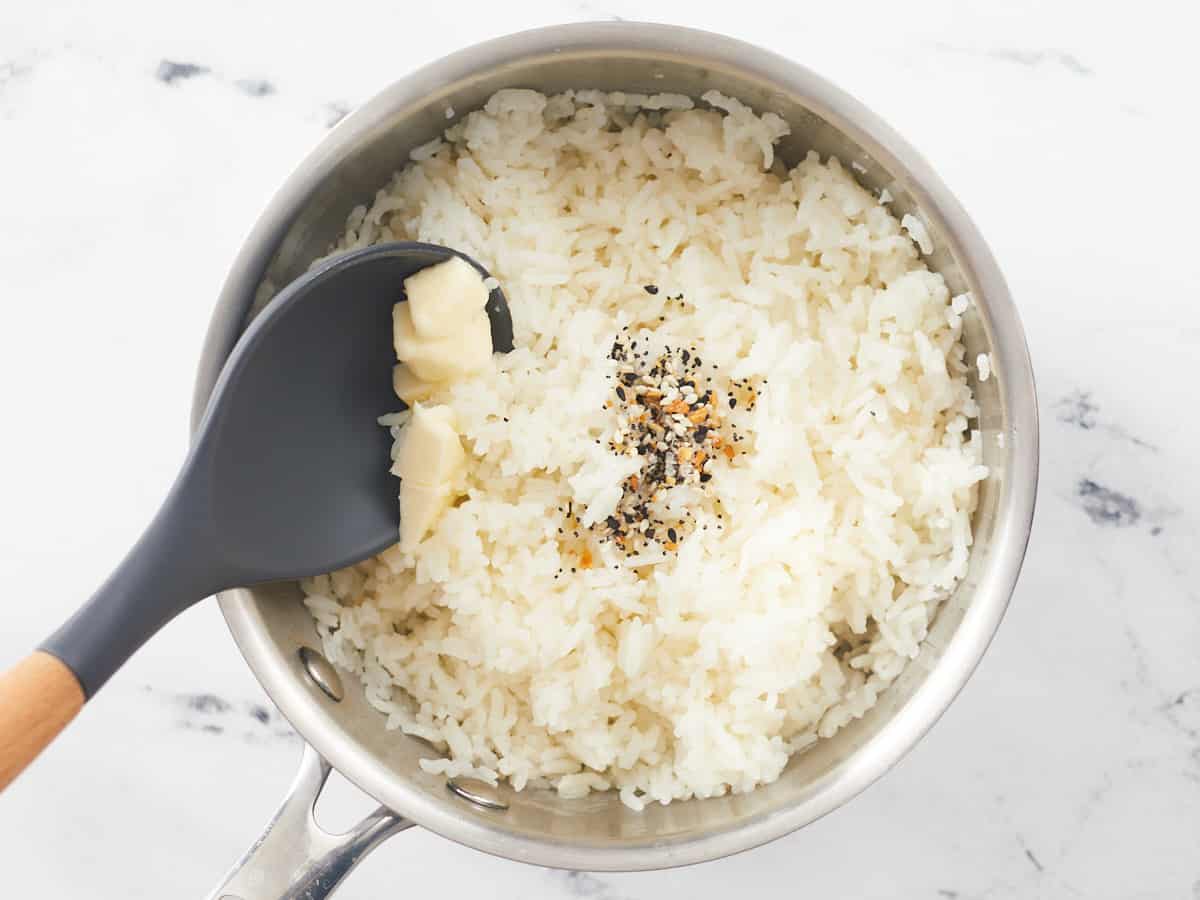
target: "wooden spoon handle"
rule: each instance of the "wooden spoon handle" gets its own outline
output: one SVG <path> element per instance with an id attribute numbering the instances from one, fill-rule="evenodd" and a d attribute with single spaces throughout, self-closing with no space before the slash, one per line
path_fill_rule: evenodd
<path id="1" fill-rule="evenodd" d="M 74 673 L 56 657 L 42 651 L 36 651 L 0 676 L 0 792 L 19 775 L 78 713 L 84 702 L 84 693 Z"/>

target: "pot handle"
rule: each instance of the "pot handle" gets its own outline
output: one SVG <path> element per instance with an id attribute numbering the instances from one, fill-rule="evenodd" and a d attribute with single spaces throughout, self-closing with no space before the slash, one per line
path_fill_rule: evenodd
<path id="1" fill-rule="evenodd" d="M 344 834 L 331 834 L 320 828 L 315 819 L 314 808 L 331 770 L 330 764 L 306 743 L 298 772 L 284 800 L 262 834 L 207 900 L 321 900 L 331 896 L 342 881 L 365 856 L 392 835 L 414 824 L 381 806 Z"/>

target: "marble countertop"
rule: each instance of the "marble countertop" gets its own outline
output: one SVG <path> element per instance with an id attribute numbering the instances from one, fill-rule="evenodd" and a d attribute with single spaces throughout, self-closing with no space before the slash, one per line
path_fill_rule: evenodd
<path id="1" fill-rule="evenodd" d="M 455 48 L 498 34 L 553 22 L 614 17 L 664 20 L 729 33 L 797 58 L 858 96 L 924 152 L 975 218 L 1005 269 L 1027 329 L 1041 396 L 1043 467 L 1036 525 L 1021 582 L 1002 630 L 975 677 L 937 727 L 893 772 L 844 809 L 785 839 L 734 858 L 670 873 L 603 875 L 555 872 L 490 858 L 414 828 L 370 856 L 339 896 L 352 900 L 398 896 L 630 899 L 768 895 L 863 898 L 1200 898 L 1200 564 L 1197 560 L 1200 430 L 1190 404 L 1200 325 L 1195 269 L 1197 191 L 1189 169 L 1200 147 L 1192 94 L 1200 76 L 1186 4 L 1155 0 L 1137 4 L 1142 35 L 1115 3 L 967 2 L 804 4 L 534 0 L 477 6 L 364 2 L 309 4 L 220 0 L 202 3 L 16 1 L 0 5 L 0 293 L 5 338 L 0 373 L 4 410 L 0 568 L 8 578 L 0 611 L 0 666 L 22 656 L 92 591 L 148 521 L 184 453 L 192 376 L 211 306 L 235 250 L 282 177 L 339 117 L 396 77 Z M 48 754 L 0 799 L 1 896 L 31 898 L 202 897 L 256 835 L 290 779 L 301 747 L 241 661 L 212 602 L 175 620 L 110 683 Z M 367 801 L 342 784 L 329 803 L 334 825 L 367 808 Z"/>

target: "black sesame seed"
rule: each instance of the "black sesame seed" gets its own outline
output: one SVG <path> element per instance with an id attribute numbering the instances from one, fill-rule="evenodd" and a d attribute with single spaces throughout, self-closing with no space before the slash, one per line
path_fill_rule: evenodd
<path id="1" fill-rule="evenodd" d="M 677 542 L 678 538 L 676 530 L 672 527 L 673 528 L 668 528 L 667 534 L 669 541 L 673 543 Z"/>
<path id="2" fill-rule="evenodd" d="M 656 295 L 660 289 L 656 285 L 650 284 L 644 286 L 644 290 L 651 295 Z"/>
<path id="3" fill-rule="evenodd" d="M 732 409 L 736 408 L 737 404 L 737 399 L 733 397 L 730 397 L 728 403 L 729 407 Z"/>

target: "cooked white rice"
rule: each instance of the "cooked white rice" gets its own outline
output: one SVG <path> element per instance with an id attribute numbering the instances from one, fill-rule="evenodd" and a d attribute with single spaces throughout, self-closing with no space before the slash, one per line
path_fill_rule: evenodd
<path id="1" fill-rule="evenodd" d="M 696 107 L 688 98 L 576 91 L 548 98 L 527 90 L 504 90 L 421 149 L 367 207 L 354 209 L 337 252 L 398 238 L 438 242 L 469 252 L 500 279 L 513 312 L 517 349 L 480 374 L 438 392 L 431 401 L 452 405 L 470 458 L 469 493 L 410 555 L 395 548 L 358 566 L 304 582 L 327 656 L 362 679 L 369 700 L 393 727 L 434 744 L 426 771 L 555 788 L 565 798 L 613 788 L 629 806 L 746 791 L 777 778 L 791 755 L 864 713 L 919 650 L 936 605 L 966 570 L 976 483 L 986 475 L 968 420 L 978 414 L 965 377 L 960 314 L 940 276 L 928 271 L 897 219 L 833 160 L 809 156 L 789 172 L 773 154 L 787 124 L 711 92 Z M 608 515 L 631 468 L 604 445 L 615 429 L 609 346 L 624 327 L 656 345 L 692 346 L 717 368 L 718 391 L 736 377 L 760 384 L 758 404 L 730 411 L 728 419 L 746 438 L 732 462 L 721 457 L 707 486 L 669 489 L 663 508 L 688 508 L 698 523 L 672 553 L 652 545 L 630 560 L 612 543 L 592 542 L 587 525 Z M 562 529 L 567 502 L 581 512 L 581 539 Z M 580 543 L 588 544 L 595 565 L 582 568 Z M 398 434 L 406 415 L 386 419 Z"/>
<path id="2" fill-rule="evenodd" d="M 986 354 L 979 354 L 976 359 L 976 364 L 978 376 L 980 382 L 985 382 L 990 378 L 991 368 L 990 357 Z"/>

